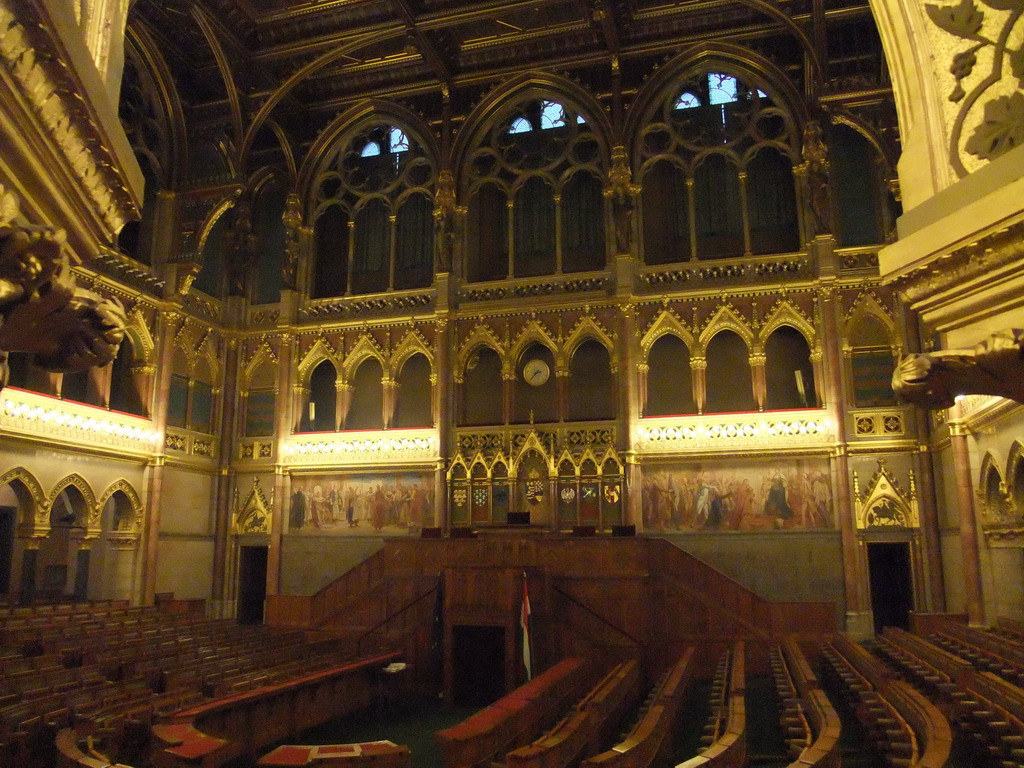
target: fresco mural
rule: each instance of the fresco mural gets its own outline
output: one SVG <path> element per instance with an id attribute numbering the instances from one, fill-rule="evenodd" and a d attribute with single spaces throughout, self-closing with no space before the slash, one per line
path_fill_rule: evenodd
<path id="1" fill-rule="evenodd" d="M 643 468 L 642 504 L 645 530 L 653 532 L 704 530 L 783 530 L 833 527 L 834 520 L 832 492 L 827 458 L 748 463 L 698 462 Z"/>
<path id="2" fill-rule="evenodd" d="M 422 527 L 434 526 L 434 476 L 428 473 L 364 474 L 297 475 L 292 478 L 292 492 L 289 502 L 289 531 L 295 532 L 338 535 L 418 535 Z"/>

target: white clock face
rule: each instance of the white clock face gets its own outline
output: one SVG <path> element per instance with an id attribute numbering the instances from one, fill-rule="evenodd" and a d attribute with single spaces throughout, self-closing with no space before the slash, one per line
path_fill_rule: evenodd
<path id="1" fill-rule="evenodd" d="M 548 380 L 550 373 L 550 369 L 547 363 L 541 359 L 532 359 L 527 362 L 523 369 L 523 375 L 525 382 L 533 386 L 541 386 Z"/>

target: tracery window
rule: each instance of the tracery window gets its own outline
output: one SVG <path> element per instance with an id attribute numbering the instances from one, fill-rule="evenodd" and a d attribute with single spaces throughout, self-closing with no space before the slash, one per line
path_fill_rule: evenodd
<path id="1" fill-rule="evenodd" d="M 678 84 L 651 117 L 641 136 L 638 167 L 642 185 L 642 228 L 645 259 L 650 265 L 697 259 L 713 259 L 790 252 L 799 248 L 799 230 L 792 162 L 797 156 L 798 136 L 793 118 L 776 104 L 765 91 L 729 73 L 704 71 L 691 75 Z"/>
<path id="2" fill-rule="evenodd" d="M 433 279 L 433 241 L 432 212 L 435 169 L 421 146 L 404 130 L 393 125 L 376 124 L 342 140 L 337 151 L 324 163 L 314 186 L 314 238 L 316 255 L 310 291 L 313 298 L 384 292 L 390 290 L 428 287 Z"/>
<path id="3" fill-rule="evenodd" d="M 507 109 L 492 125 L 468 160 L 466 185 L 469 203 L 466 276 L 471 282 L 603 269 L 606 261 L 604 210 L 601 179 L 606 177 L 598 142 L 585 117 L 570 107 L 552 99 L 529 98 Z"/>

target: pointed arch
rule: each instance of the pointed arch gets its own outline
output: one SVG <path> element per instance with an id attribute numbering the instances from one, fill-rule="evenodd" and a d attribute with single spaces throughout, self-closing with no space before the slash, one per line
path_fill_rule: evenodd
<path id="1" fill-rule="evenodd" d="M 663 335 L 670 334 L 679 338 L 692 353 L 696 346 L 696 339 L 690 330 L 672 310 L 664 309 L 659 313 L 641 338 L 641 353 L 642 362 L 646 363 L 652 346 Z"/>
<path id="2" fill-rule="evenodd" d="M 336 351 L 324 337 L 320 336 L 300 360 L 298 367 L 298 380 L 306 386 L 313 370 L 324 360 L 329 360 L 337 371 L 341 370 L 342 362 Z"/>
<path id="3" fill-rule="evenodd" d="M 339 371 L 343 373 L 344 380 L 348 381 L 363 362 L 371 358 L 376 359 L 380 364 L 383 372 L 388 372 L 388 363 L 387 356 L 370 334 L 362 333 L 350 352 L 345 356 L 342 366 Z"/>
<path id="4" fill-rule="evenodd" d="M 76 488 L 82 495 L 85 505 L 86 520 L 78 521 L 83 525 L 94 527 L 93 522 L 99 514 L 99 510 L 95 494 L 88 482 L 83 476 L 77 473 L 73 473 L 60 480 L 51 490 L 46 499 L 45 506 L 48 516 L 59 495 L 70 487 Z"/>
<path id="5" fill-rule="evenodd" d="M 196 258 L 201 259 L 204 252 L 207 240 L 214 226 L 220 218 L 236 205 L 240 190 L 236 189 L 232 194 L 224 198 L 215 205 L 209 212 L 198 230 L 198 235 L 196 239 Z"/>
<path id="6" fill-rule="evenodd" d="M 758 334 L 758 346 L 762 348 L 771 334 L 781 326 L 787 325 L 792 327 L 803 335 L 809 346 L 813 350 L 818 348 L 817 334 L 813 324 L 800 309 L 788 301 L 780 300 L 773 307 L 761 325 Z"/>
<path id="7" fill-rule="evenodd" d="M 415 354 L 422 354 L 430 364 L 431 372 L 434 373 L 435 363 L 433 352 L 426 340 L 418 329 L 411 329 L 402 339 L 392 353 L 388 365 L 385 370 L 391 377 L 396 379 L 406 361 Z"/>
<path id="8" fill-rule="evenodd" d="M 45 494 L 39 482 L 33 474 L 25 468 L 19 466 L 11 469 L 0 475 L 0 485 L 10 485 L 20 503 L 18 526 L 28 526 L 44 524 L 48 527 L 48 513 Z"/>
<path id="9" fill-rule="evenodd" d="M 1007 487 L 1008 497 L 1013 509 L 1014 514 L 1018 518 L 1024 517 L 1024 445 L 1018 440 L 1014 440 L 1009 451 L 1006 466 L 1004 481 Z"/>
<path id="10" fill-rule="evenodd" d="M 479 323 L 461 345 L 456 360 L 456 376 L 461 380 L 471 355 L 481 346 L 490 347 L 504 362 L 507 352 L 504 345 L 498 338 L 494 331 L 485 324 Z"/>
<path id="11" fill-rule="evenodd" d="M 269 534 L 272 515 L 272 500 L 268 499 L 259 483 L 259 476 L 254 476 L 253 485 L 240 508 L 236 509 L 232 527 L 234 533 L 239 534 L 256 533 Z"/>
<path id="12" fill-rule="evenodd" d="M 125 333 L 130 337 L 133 354 L 132 362 L 136 365 L 149 364 L 154 361 L 155 343 L 151 331 L 141 310 L 136 306 L 128 315 L 128 321 L 125 327 Z"/>
<path id="13" fill-rule="evenodd" d="M 278 363 L 277 357 L 267 340 L 263 340 L 244 365 L 242 372 L 242 389 L 247 389 L 251 387 L 253 379 L 261 367 L 266 364 L 276 367 Z"/>
<path id="14" fill-rule="evenodd" d="M 1011 506 L 1007 486 L 993 454 L 989 450 L 981 461 L 979 473 L 978 496 L 981 502 L 982 516 L 989 525 L 1005 523 L 1011 515 Z"/>
<path id="15" fill-rule="evenodd" d="M 745 343 L 749 351 L 753 351 L 755 346 L 755 335 L 746 320 L 729 304 L 723 304 L 708 321 L 698 338 L 699 353 L 705 356 L 708 343 L 719 332 L 723 330 L 730 330 L 736 333 Z"/>
<path id="16" fill-rule="evenodd" d="M 538 344 L 548 349 L 558 364 L 564 365 L 564 359 L 559 362 L 559 346 L 553 337 L 541 321 L 532 318 L 519 334 L 509 350 L 507 365 L 514 366 L 523 352 L 533 344 Z"/>
<path id="17" fill-rule="evenodd" d="M 308 206 L 314 198 L 312 186 L 324 164 L 330 160 L 341 139 L 376 124 L 393 124 L 414 137 L 435 169 L 441 168 L 441 159 L 434 132 L 421 115 L 395 102 L 379 99 L 370 99 L 351 107 L 337 116 L 319 135 L 306 155 L 298 174 L 297 189 L 300 196 Z M 308 216 L 314 213 L 309 209 Z"/>
<path id="18" fill-rule="evenodd" d="M 610 148 L 614 142 L 614 130 L 606 113 L 590 92 L 577 83 L 565 77 L 544 72 L 524 72 L 502 83 L 484 97 L 468 115 L 452 148 L 451 162 L 457 179 L 462 178 L 464 171 L 463 165 L 469 154 L 480 142 L 483 132 L 488 129 L 504 108 L 515 102 L 532 97 L 541 98 L 553 98 L 569 106 L 580 115 L 584 116 L 597 140 L 602 154 L 600 165 L 608 167 L 610 160 Z"/>
<path id="19" fill-rule="evenodd" d="M 687 48 L 660 68 L 642 87 L 629 113 L 624 131 L 627 146 L 638 147 L 638 137 L 650 120 L 653 112 L 669 97 L 669 93 L 681 78 L 697 69 L 723 69 L 766 91 L 777 103 L 783 105 L 801 125 L 807 120 L 807 108 L 803 96 L 794 86 L 791 78 L 772 61 L 748 48 L 725 42 L 702 42 Z M 763 0 L 742 0 L 746 3 L 774 17 L 783 18 L 785 24 L 800 41 L 808 55 L 816 80 L 821 71 L 815 51 L 803 30 L 783 12 Z"/>
<path id="20" fill-rule="evenodd" d="M 610 355 L 614 353 L 615 342 L 613 338 L 604 327 L 591 316 L 587 315 L 581 318 L 569 334 L 561 347 L 562 365 L 567 364 L 572 358 L 577 348 L 587 340 L 594 340 L 603 345 Z"/>
<path id="21" fill-rule="evenodd" d="M 117 493 L 122 493 L 127 499 L 131 508 L 132 517 L 129 529 L 123 529 L 116 525 L 111 525 L 111 530 L 126 530 L 132 532 L 140 532 L 142 528 L 144 509 L 141 499 L 134 487 L 126 479 L 120 478 L 107 487 L 100 496 L 96 507 L 101 516 L 109 500 Z"/>
<path id="22" fill-rule="evenodd" d="M 883 305 L 875 294 L 870 292 L 860 294 L 846 314 L 846 320 L 844 328 L 844 339 L 849 340 L 862 318 L 869 316 L 878 321 L 884 326 L 890 339 L 890 343 L 894 349 L 902 345 L 896 324 L 889 310 Z"/>

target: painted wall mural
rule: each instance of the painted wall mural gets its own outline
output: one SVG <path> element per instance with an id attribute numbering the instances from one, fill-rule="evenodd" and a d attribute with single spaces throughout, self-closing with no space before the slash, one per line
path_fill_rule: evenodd
<path id="1" fill-rule="evenodd" d="M 385 535 L 418 534 L 422 527 L 435 525 L 434 485 L 433 475 L 428 473 L 404 473 L 390 474 L 360 473 L 362 474 L 297 475 L 292 478 L 292 491 L 289 503 L 289 531 L 296 532 L 335 535 Z"/>
<path id="2" fill-rule="evenodd" d="M 720 460 L 712 462 L 692 462 L 643 468 L 642 501 L 645 530 L 655 532 L 702 530 L 783 530 L 833 527 L 834 520 L 832 491 L 827 459 L 792 459 L 784 461 L 725 464 Z"/>

